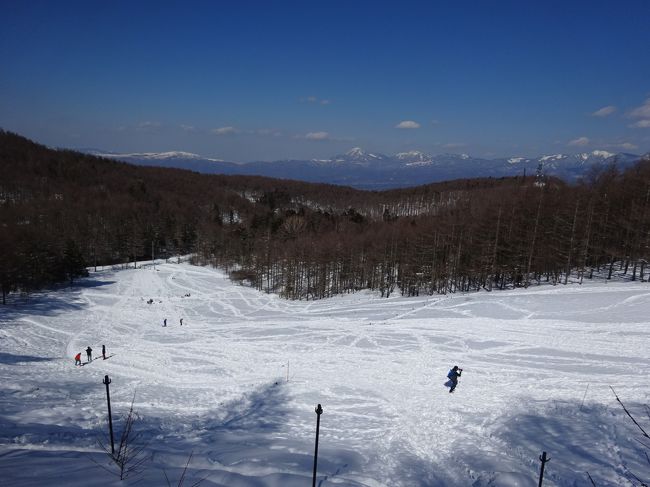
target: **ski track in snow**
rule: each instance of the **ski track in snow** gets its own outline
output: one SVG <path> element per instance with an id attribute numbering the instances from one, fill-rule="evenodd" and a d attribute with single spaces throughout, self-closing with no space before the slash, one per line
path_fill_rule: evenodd
<path id="1" fill-rule="evenodd" d="M 162 264 L 155 267 L 95 273 L 75 287 L 19 299 L 0 309 L 0 475 L 12 485 L 124 485 L 90 461 L 107 464 L 96 440 L 106 429 L 105 375 L 110 375 L 112 406 L 118 433 L 132 400 L 140 421 L 136 423 L 152 455 L 138 485 L 165 485 L 163 467 L 175 486 L 190 453 L 194 452 L 188 475 L 212 486 L 298 486 L 311 482 L 316 403 L 324 406 L 320 430 L 318 486 L 536 486 L 541 450 L 551 455 L 544 486 L 588 486 L 587 470 L 599 485 L 630 485 L 625 470 L 647 471 L 634 431 L 613 399 L 610 384 L 630 407 L 649 402 L 650 342 L 648 283 L 542 286 L 519 290 L 433 296 L 380 298 L 365 291 L 318 301 L 288 301 L 231 283 L 219 270 L 179 264 Z M 450 395 L 443 386 L 448 368 L 456 363 L 465 370 L 456 393 Z M 94 360 L 80 368 L 73 365 L 73 355 L 91 345 Z M 101 344 L 107 345 L 108 360 L 101 360 Z"/>

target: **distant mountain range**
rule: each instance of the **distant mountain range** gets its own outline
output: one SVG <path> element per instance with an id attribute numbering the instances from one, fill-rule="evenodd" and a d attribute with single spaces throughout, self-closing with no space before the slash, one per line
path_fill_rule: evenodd
<path id="1" fill-rule="evenodd" d="M 594 166 L 615 163 L 622 169 L 643 158 L 650 158 L 650 153 L 643 156 L 626 153 L 613 153 L 601 150 L 574 154 L 561 154 L 545 155 L 535 158 L 516 157 L 493 159 L 478 158 L 463 154 L 445 154 L 431 155 L 418 151 L 403 152 L 392 155 L 366 152 L 357 147 L 347 152 L 328 159 L 296 160 L 238 163 L 209 158 L 186 152 L 142 153 L 121 154 L 88 149 L 82 151 L 95 155 L 140 165 L 183 168 L 203 173 L 222 174 L 254 175 L 351 186 L 357 188 L 374 190 L 414 186 L 434 182 L 463 178 L 519 176 L 524 174 L 534 175 L 540 166 L 544 174 L 558 177 L 570 183 L 585 175 Z"/>

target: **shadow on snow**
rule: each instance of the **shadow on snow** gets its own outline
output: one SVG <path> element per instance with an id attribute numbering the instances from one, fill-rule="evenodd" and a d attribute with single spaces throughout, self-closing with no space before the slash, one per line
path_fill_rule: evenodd
<path id="1" fill-rule="evenodd" d="M 448 458 L 443 456 L 433 461 L 410 452 L 408 445 L 392 448 L 391 458 L 380 458 L 367 449 L 359 453 L 346 445 L 346 439 L 328 436 L 326 420 L 321 423 L 317 485 L 418 487 L 469 486 L 536 486 L 539 474 L 539 455 L 545 450 L 551 459 L 546 468 L 545 485 L 591 487 L 587 471 L 598 485 L 628 485 L 628 470 L 645 479 L 650 476 L 641 445 L 634 439 L 640 437 L 623 411 L 614 403 L 610 406 L 586 404 L 582 407 L 576 402 L 557 403 L 528 401 L 526 411 L 515 411 L 477 430 L 477 437 L 456 441 Z M 308 486 L 312 475 L 316 416 L 313 411 L 297 411 L 287 406 L 292 403 L 284 383 L 272 382 L 261 386 L 233 401 L 215 406 L 213 410 L 192 415 L 155 416 L 147 413 L 144 404 L 139 412 L 137 396 L 134 410 L 140 414 L 133 429 L 141 433 L 152 459 L 141 476 L 141 485 L 164 485 L 164 469 L 174 486 L 182 474 L 190 454 L 194 453 L 186 477 L 188 485 L 205 478 L 201 485 L 236 487 Z M 11 462 L 24 467 L 9 467 L 6 462 L 0 462 L 0 474 L 22 485 L 39 485 L 32 480 L 34 461 L 47 472 L 47 460 L 69 462 L 72 470 L 83 470 L 82 476 L 106 476 L 98 466 L 79 458 L 91 458 L 108 465 L 106 454 L 96 453 L 98 439 L 106 430 L 103 396 L 96 396 L 80 418 L 88 427 L 64 426 L 39 423 L 38 408 L 52 407 L 56 396 L 48 397 L 45 390 L 1 392 L 0 401 L 5 403 L 9 394 L 23 394 L 34 399 L 31 411 L 20 411 L 20 417 L 30 418 L 23 423 L 14 423 L 19 411 L 0 410 L 0 440 L 6 445 L 24 443 L 59 448 L 58 452 L 42 452 L 10 450 Z M 123 427 L 126 408 L 122 404 L 113 410 L 116 442 Z M 630 410 L 645 419 L 641 404 L 628 404 Z M 58 383 L 51 393 L 67 385 Z M 74 395 L 82 395 L 84 391 L 70 391 Z M 74 453 L 75 447 L 84 453 Z"/>
<path id="2" fill-rule="evenodd" d="M 485 448 L 485 441 L 478 441 L 473 444 L 455 444 L 457 465 L 463 468 L 473 481 L 472 487 L 511 485 L 523 487 L 538 485 L 541 452 L 546 451 L 551 460 L 547 463 L 543 482 L 559 486 L 592 487 L 587 471 L 597 485 L 632 485 L 629 481 L 629 471 L 645 479 L 650 478 L 650 465 L 646 461 L 642 447 L 634 438 L 641 438 L 623 411 L 615 403 L 610 407 L 599 404 L 587 404 L 582 407 L 577 403 L 569 402 L 555 405 L 533 403 L 531 412 L 521 412 L 499 419 L 491 430 L 489 440 L 491 447 Z M 638 403 L 634 408 L 641 415 L 644 410 Z"/>
<path id="3" fill-rule="evenodd" d="M 25 294 L 12 294 L 7 297 L 7 304 L 0 306 L 0 322 L 18 319 L 24 316 L 54 316 L 66 312 L 78 310 L 86 307 L 86 303 L 80 301 L 79 296 L 84 289 L 94 288 L 111 285 L 116 282 L 109 280 L 100 280 L 91 277 L 78 280 L 73 286 L 61 286 Z M 4 327 L 7 323 L 2 323 Z"/>
<path id="4" fill-rule="evenodd" d="M 20 363 L 33 362 L 41 362 L 55 360 L 52 358 L 35 356 L 23 355 L 15 355 L 8 353 L 4 352 L 0 352 L 0 364 L 11 365 L 15 365 Z"/>

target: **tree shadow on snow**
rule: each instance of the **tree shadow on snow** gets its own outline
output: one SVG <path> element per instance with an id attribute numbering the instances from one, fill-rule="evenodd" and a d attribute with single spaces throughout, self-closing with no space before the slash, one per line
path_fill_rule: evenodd
<path id="1" fill-rule="evenodd" d="M 20 363 L 31 362 L 41 362 L 54 360 L 53 358 L 24 355 L 15 355 L 8 353 L 4 352 L 0 352 L 0 364 L 11 365 L 15 365 Z"/>
<path id="2" fill-rule="evenodd" d="M 110 285 L 116 281 L 104 281 L 91 278 L 85 278 L 78 281 L 72 286 L 60 286 L 27 294 L 10 294 L 7 298 L 7 304 L 0 306 L 0 322 L 18 319 L 24 316 L 54 316 L 66 312 L 78 310 L 86 307 L 86 303 L 80 302 L 79 297 L 83 289 L 94 288 Z M 4 327 L 7 323 L 2 323 Z"/>
<path id="3" fill-rule="evenodd" d="M 629 471 L 648 479 L 650 472 L 641 445 L 633 438 L 640 438 L 623 411 L 616 406 L 590 405 L 581 406 L 575 401 L 559 404 L 547 405 L 537 411 L 521 412 L 502 418 L 497 422 L 489 438 L 489 448 L 481 440 L 470 444 L 456 444 L 455 448 L 459 474 L 471 477 L 473 487 L 516 485 L 521 487 L 536 486 L 539 480 L 540 456 L 544 450 L 551 459 L 546 466 L 544 477 L 546 482 L 554 482 L 557 486 L 589 487 L 593 485 L 587 473 L 592 477 L 596 485 L 628 485 Z M 638 411 L 643 411 L 640 405 L 636 405 Z M 534 403 L 531 409 L 538 409 Z"/>
<path id="4" fill-rule="evenodd" d="M 190 453 L 194 452 L 190 468 L 192 478 L 207 478 L 201 485 L 236 487 L 243 486 L 264 486 L 305 487 L 312 479 L 316 415 L 313 411 L 307 416 L 290 409 L 286 389 L 283 382 L 272 382 L 256 389 L 233 401 L 219 405 L 212 413 L 189 419 L 186 423 L 180 424 L 170 419 L 144 418 L 137 427 L 146 431 L 153 453 L 153 463 L 152 482 L 164 467 L 172 480 L 180 475 Z M 353 469 L 361 472 L 363 460 L 356 452 L 333 449 L 321 443 L 318 466 L 319 486 L 333 485 L 328 479 L 339 479 L 341 474 Z M 299 422 L 313 417 L 314 436 L 300 437 L 303 427 Z M 337 485 L 356 486 L 365 485 L 353 481 L 342 483 L 338 480 Z"/>
<path id="5" fill-rule="evenodd" d="M 590 474 L 596 485 L 627 485 L 628 469 L 643 478 L 648 478 L 648 467 L 634 427 L 614 402 L 611 406 L 572 403 L 531 402 L 526 403 L 527 410 L 516 410 L 477 430 L 477 436 L 457 440 L 450 449 L 450 456 L 435 463 L 408 451 L 408 445 L 394 448 L 392 458 L 380 458 L 364 447 L 361 454 L 356 452 L 352 437 L 347 448 L 345 438 L 333 438 L 328 435 L 327 415 L 322 416 L 317 481 L 319 487 L 331 485 L 358 487 L 370 485 L 389 485 L 415 487 L 471 486 L 475 487 L 502 486 L 535 487 L 539 477 L 539 456 L 544 450 L 552 460 L 546 466 L 545 485 L 593 487 L 586 473 Z M 140 485 L 164 485 L 164 474 L 175 486 L 193 452 L 186 478 L 188 486 L 205 477 L 201 485 L 234 487 L 273 486 L 294 487 L 308 485 L 312 477 L 316 415 L 311 407 L 306 411 L 296 411 L 285 383 L 271 382 L 253 389 L 235 400 L 215 405 L 214 410 L 192 414 L 192 398 L 188 397 L 188 411 L 158 416 L 148 414 L 136 397 L 135 411 L 140 415 L 133 428 L 141 434 L 151 458 Z M 14 425 L 16 411 L 6 410 L 0 417 L 0 426 L 6 443 L 25 436 L 28 443 L 42 441 L 61 445 L 79 443 L 86 447 L 96 446 L 96 437 L 104 433 L 106 424 L 94 429 L 39 424 L 35 421 Z M 114 405 L 113 413 L 116 441 L 123 427 L 126 408 Z M 42 391 L 18 391 L 34 399 L 34 407 L 47 398 Z M 391 465 L 385 465 L 387 478 L 378 478 L 377 466 L 388 460 Z M 99 396 L 90 402 L 104 414 L 103 397 Z M 629 408 L 644 418 L 640 404 L 628 404 Z M 88 453 L 100 462 L 107 461 L 102 454 Z M 88 472 L 94 474 L 97 467 L 88 462 Z M 482 424 L 476 418 L 467 418 L 470 423 Z M 73 392 L 80 396 L 85 392 L 80 389 Z M 374 474 L 367 474 L 370 465 Z"/>

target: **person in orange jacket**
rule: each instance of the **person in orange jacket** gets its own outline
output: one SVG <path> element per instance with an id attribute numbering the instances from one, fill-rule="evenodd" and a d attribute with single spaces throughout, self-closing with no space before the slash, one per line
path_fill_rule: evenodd
<path id="1" fill-rule="evenodd" d="M 75 365 L 82 365 L 81 360 L 81 352 L 77 353 L 74 358 L 75 360 Z"/>

